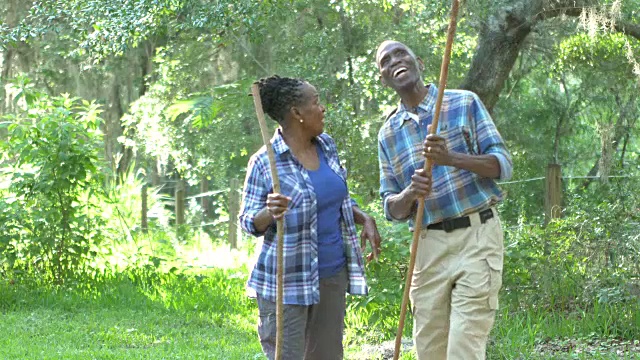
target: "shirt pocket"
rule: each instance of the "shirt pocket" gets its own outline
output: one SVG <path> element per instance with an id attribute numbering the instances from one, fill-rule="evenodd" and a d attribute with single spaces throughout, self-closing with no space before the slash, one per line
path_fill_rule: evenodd
<path id="1" fill-rule="evenodd" d="M 473 144 L 471 129 L 467 125 L 459 126 L 451 127 L 445 132 L 440 134 L 446 139 L 447 143 L 448 150 L 454 152 L 472 154 L 476 154 L 475 147 Z"/>
<path id="2" fill-rule="evenodd" d="M 304 191 L 300 185 L 296 176 L 286 176 L 281 179 L 281 193 L 291 198 L 287 211 L 285 214 L 285 223 L 286 233 L 296 233 L 300 231 L 306 219 L 307 215 L 305 210 L 309 208 L 305 204 L 305 200 Z"/>
<path id="3" fill-rule="evenodd" d="M 298 178 L 294 176 L 286 176 L 281 179 L 280 188 L 282 194 L 291 198 L 288 208 L 289 210 L 293 210 L 297 209 L 301 207 L 304 200 L 304 195 L 303 191 L 300 186 Z"/>

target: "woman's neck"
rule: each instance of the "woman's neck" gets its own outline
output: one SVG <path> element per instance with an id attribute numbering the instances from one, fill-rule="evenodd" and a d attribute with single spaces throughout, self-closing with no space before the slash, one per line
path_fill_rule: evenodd
<path id="1" fill-rule="evenodd" d="M 307 135 L 303 134 L 300 128 L 287 127 L 288 128 L 282 127 L 282 135 L 285 142 L 294 154 L 304 153 L 311 150 L 315 151 L 314 138 Z"/>
<path id="2" fill-rule="evenodd" d="M 314 171 L 318 169 L 320 165 L 319 161 L 319 157 L 313 140 L 314 138 L 304 134 L 299 127 L 295 128 L 299 130 L 290 131 L 293 129 L 283 129 L 282 133 L 285 142 L 288 146 L 292 155 L 305 169 Z"/>

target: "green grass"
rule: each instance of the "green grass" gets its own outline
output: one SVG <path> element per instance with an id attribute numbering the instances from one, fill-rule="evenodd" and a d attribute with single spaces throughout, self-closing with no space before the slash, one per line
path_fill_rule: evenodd
<path id="1" fill-rule="evenodd" d="M 516 310 L 505 306 L 499 313 L 492 334 L 492 341 L 488 353 L 488 359 L 640 359 L 640 307 L 636 304 L 596 305 L 587 310 L 575 309 L 569 312 L 551 311 L 536 308 Z"/>
<path id="2" fill-rule="evenodd" d="M 212 270 L 198 276 L 151 276 L 145 284 L 122 275 L 99 282 L 92 290 L 50 289 L 34 288 L 34 284 L 11 284 L 5 280 L 0 281 L 0 359 L 264 359 L 255 334 L 255 322 L 257 311 L 254 303 L 245 297 L 243 287 L 244 279 L 231 272 Z"/>
<path id="3" fill-rule="evenodd" d="M 587 309 L 552 310 L 539 304 L 530 304 L 526 306 L 517 306 L 504 298 L 502 308 L 497 315 L 487 352 L 487 359 L 492 360 L 539 359 L 599 359 L 603 360 L 624 359 L 640 359 L 640 302 L 608 305 L 596 304 Z M 394 340 L 395 332 L 380 333 L 376 328 L 357 334 L 349 333 L 354 329 L 347 329 L 348 338 L 353 342 L 348 354 L 352 357 L 360 359 L 362 344 L 358 342 L 358 338 L 372 341 L 376 335 L 379 342 Z M 351 319 L 367 313 L 356 308 L 355 313 L 350 314 Z M 415 359 L 409 353 L 401 359 Z M 409 336 L 410 332 L 405 331 L 405 335 Z M 382 358 L 371 357 L 370 360 Z M 361 322 L 367 321 L 362 317 Z"/>
<path id="4" fill-rule="evenodd" d="M 41 285 L 37 281 L 12 283 L 6 279 L 0 279 L 0 359 L 263 359 L 255 328 L 257 313 L 256 304 L 246 297 L 244 289 L 247 273 L 246 268 L 240 270 L 211 269 L 190 275 L 168 274 L 160 275 L 152 271 L 138 269 L 131 273 L 108 276 L 80 285 L 57 289 Z M 498 316 L 488 351 L 488 359 L 640 359 L 631 349 L 640 349 L 640 324 L 638 304 L 610 306 L 596 305 L 587 310 L 550 311 L 533 306 L 517 309 L 505 300 Z M 346 359 L 356 359 L 365 343 L 373 344 L 392 339 L 395 334 L 386 334 L 372 327 L 368 333 L 348 329 Z M 356 308 L 350 317 L 367 317 L 367 311 Z M 403 360 L 415 359 L 411 354 L 405 354 Z"/>

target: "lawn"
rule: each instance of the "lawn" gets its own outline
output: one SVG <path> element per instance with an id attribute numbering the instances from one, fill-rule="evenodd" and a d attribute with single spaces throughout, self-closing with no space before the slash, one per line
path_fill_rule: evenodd
<path id="1" fill-rule="evenodd" d="M 148 269 L 100 277 L 90 282 L 55 289 L 39 285 L 35 282 L 14 282 L 4 278 L 0 283 L 0 359 L 263 359 L 255 330 L 257 310 L 254 302 L 246 297 L 244 286 L 248 270 L 244 269 L 208 269 L 182 274 L 169 273 L 161 275 Z M 638 336 L 640 325 L 637 306 L 596 306 L 588 311 L 552 312 L 536 310 L 535 306 L 516 311 L 507 301 L 499 313 L 488 351 L 488 359 L 640 359 Z M 375 328 L 366 330 L 347 328 L 347 359 L 383 359 L 385 351 L 389 354 L 394 334 L 380 335 Z M 356 309 L 351 318 L 365 315 Z M 413 359 L 412 354 L 405 354 L 402 359 Z"/>
<path id="2" fill-rule="evenodd" d="M 91 289 L 34 289 L 33 284 L 13 284 L 3 280 L 0 290 L 0 359 L 262 359 L 260 347 L 255 335 L 254 324 L 257 312 L 255 304 L 244 296 L 243 280 L 236 272 L 223 270 L 210 270 L 195 276 L 171 275 L 149 277 L 143 282 L 132 276 L 119 276 L 103 279 Z"/>

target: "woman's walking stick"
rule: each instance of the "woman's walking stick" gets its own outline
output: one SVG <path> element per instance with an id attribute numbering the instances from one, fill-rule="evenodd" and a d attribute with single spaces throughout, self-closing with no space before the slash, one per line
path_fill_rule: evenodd
<path id="1" fill-rule="evenodd" d="M 276 305 L 276 344 L 275 359 L 280 360 L 282 355 L 283 335 L 283 264 L 284 218 L 277 219 L 277 282 Z M 273 182 L 273 193 L 280 193 L 280 187 L 274 150 L 271 144 L 262 106 L 258 83 L 252 84 L 252 94 L 264 144 L 268 154 L 269 161 Z"/>
<path id="2" fill-rule="evenodd" d="M 399 322 L 395 343 L 394 360 L 398 360 L 400 352 L 401 342 L 404 325 L 409 298 L 409 291 L 411 285 L 419 239 L 421 231 L 424 212 L 424 198 L 418 200 L 417 212 L 415 220 L 413 238 L 403 297 Z M 439 84 L 437 98 L 435 106 L 435 112 L 430 130 L 430 134 L 435 134 L 437 129 L 448 72 L 448 68 L 450 60 L 451 50 L 456 28 L 456 22 L 459 6 L 459 0 L 453 0 L 452 5 L 448 30 L 445 50 L 441 67 Z M 433 165 L 432 160 L 428 159 L 425 163 L 424 170 L 431 171 Z"/>

